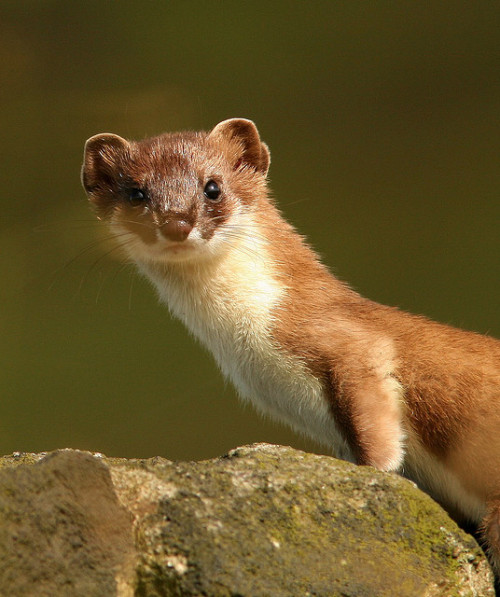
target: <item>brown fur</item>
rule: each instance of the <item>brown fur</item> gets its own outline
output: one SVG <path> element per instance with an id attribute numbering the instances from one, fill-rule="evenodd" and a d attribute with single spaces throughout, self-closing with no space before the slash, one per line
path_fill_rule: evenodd
<path id="1" fill-rule="evenodd" d="M 336 418 L 342 421 L 350 442 L 355 441 L 360 462 L 372 460 L 363 441 L 356 432 L 355 418 L 361 379 L 366 384 L 375 383 L 367 357 L 372 346 L 384 339 L 393 342 L 396 357 L 392 374 L 403 386 L 407 422 L 424 446 L 437 457 L 445 460 L 471 491 L 486 499 L 489 493 L 487 488 L 493 481 L 500 485 L 500 342 L 493 338 L 457 329 L 371 302 L 361 297 L 333 277 L 317 262 L 313 253 L 287 225 L 279 235 L 275 233 L 272 246 L 276 259 L 281 262 L 280 272 L 289 289 L 287 302 L 279 306 L 274 333 L 279 344 L 303 359 L 314 374 L 324 380 Z M 278 215 L 268 209 L 266 225 L 276 231 Z M 368 418 L 376 419 L 380 404 L 373 401 L 365 407 L 372 412 Z M 376 451 L 381 444 L 370 442 Z"/>
<path id="2" fill-rule="evenodd" d="M 99 218 L 117 218 L 126 230 L 147 244 L 155 244 L 158 231 L 169 235 L 167 225 L 181 220 L 187 235 L 194 226 L 205 240 L 213 238 L 240 205 L 255 215 L 259 230 L 250 232 L 265 237 L 274 277 L 286 290 L 282 299 L 274 308 L 270 332 L 274 345 L 303 364 L 321 384 L 333 418 L 356 461 L 386 470 L 398 469 L 405 445 L 407 450 L 402 472 L 415 480 L 458 517 L 475 519 L 474 500 L 485 505 L 483 532 L 493 564 L 500 568 L 500 341 L 489 337 L 463 331 L 369 301 L 335 278 L 321 263 L 315 253 L 283 218 L 268 197 L 265 178 L 269 164 L 269 152 L 251 121 L 231 120 L 219 124 L 209 133 L 175 133 L 133 143 L 111 134 L 98 135 L 87 142 L 82 181 Z M 220 201 L 209 205 L 201 199 L 207 178 L 216 181 L 224 189 Z M 140 211 L 126 200 L 131 188 L 148 189 L 149 207 Z M 452 476 L 436 479 L 444 469 Z"/>
<path id="3" fill-rule="evenodd" d="M 276 320 L 275 336 L 279 344 L 303 359 L 316 375 L 330 381 L 330 391 L 337 396 L 348 390 L 339 381 L 347 378 L 342 369 L 349 370 L 357 380 L 370 374 L 363 371 L 368 347 L 382 337 L 394 341 L 398 357 L 393 374 L 403 385 L 411 424 L 426 446 L 438 456 L 443 456 L 463 439 L 469 427 L 479 422 L 488 411 L 500 422 L 500 342 L 493 338 L 461 330 L 369 301 L 361 297 L 335 278 L 317 261 L 317 257 L 289 225 L 283 225 L 280 215 L 269 207 L 261 212 L 265 227 L 273 231 L 272 249 L 276 260 L 280 262 L 280 276 L 289 289 L 287 302 L 280 305 Z"/>

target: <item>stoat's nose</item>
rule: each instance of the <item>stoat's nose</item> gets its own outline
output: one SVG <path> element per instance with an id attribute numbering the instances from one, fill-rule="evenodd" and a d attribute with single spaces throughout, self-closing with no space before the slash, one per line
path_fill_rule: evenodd
<path id="1" fill-rule="evenodd" d="M 177 242 L 181 242 L 186 240 L 193 228 L 192 224 L 187 221 L 183 219 L 177 219 L 173 218 L 166 221 L 160 228 L 160 232 L 166 239 Z"/>

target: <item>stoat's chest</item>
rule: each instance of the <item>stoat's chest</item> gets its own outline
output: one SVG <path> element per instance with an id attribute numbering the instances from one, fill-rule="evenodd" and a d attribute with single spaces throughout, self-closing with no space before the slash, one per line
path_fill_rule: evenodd
<path id="1" fill-rule="evenodd" d="M 230 377 L 245 397 L 250 397 L 261 386 L 260 379 L 272 377 L 276 382 L 282 373 L 294 374 L 290 370 L 290 357 L 278 348 L 272 340 L 273 314 L 286 293 L 286 288 L 275 279 L 265 249 L 261 247 L 259 253 L 244 251 L 230 251 L 223 259 L 194 267 L 173 268 L 162 271 L 146 269 L 146 273 L 153 279 L 162 300 L 167 304 L 173 315 L 182 320 L 187 327 L 213 354 L 224 373 Z"/>
<path id="2" fill-rule="evenodd" d="M 301 359 L 288 353 L 275 343 L 273 335 L 276 314 L 287 293 L 287 289 L 273 272 L 273 264 L 262 245 L 258 251 L 232 251 L 216 263 L 174 271 L 142 266 L 144 273 L 153 280 L 161 298 L 175 316 L 182 320 L 191 332 L 212 352 L 222 371 L 234 384 L 243 398 L 251 400 L 260 410 L 276 417 L 314 438 L 338 449 L 346 458 L 350 457 L 331 415 L 321 382 L 311 373 Z"/>
<path id="3" fill-rule="evenodd" d="M 157 285 L 160 295 L 175 316 L 182 320 L 191 332 L 201 340 L 212 352 L 223 369 L 233 361 L 245 361 L 249 359 L 268 361 L 274 351 L 271 338 L 273 323 L 273 312 L 287 290 L 274 279 L 264 258 L 258 255 L 252 256 L 230 254 L 224 259 L 205 268 L 201 267 L 182 271 L 180 275 L 166 275 Z"/>

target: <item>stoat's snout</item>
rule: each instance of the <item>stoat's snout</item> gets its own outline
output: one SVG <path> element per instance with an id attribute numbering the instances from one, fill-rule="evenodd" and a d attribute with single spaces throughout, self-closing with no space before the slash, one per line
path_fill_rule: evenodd
<path id="1" fill-rule="evenodd" d="M 181 217 L 171 215 L 168 217 L 164 223 L 159 227 L 159 232 L 165 239 L 179 243 L 185 241 L 188 237 L 193 229 L 193 224 L 187 220 L 185 216 L 181 215 Z"/>

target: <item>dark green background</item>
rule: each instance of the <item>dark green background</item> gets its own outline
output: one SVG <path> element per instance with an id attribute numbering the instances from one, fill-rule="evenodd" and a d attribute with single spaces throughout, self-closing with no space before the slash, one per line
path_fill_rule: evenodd
<path id="1" fill-rule="evenodd" d="M 368 297 L 467 328 L 500 336 L 499 292 L 500 84 L 500 4 L 496 2 L 174 2 L 3 0 L 0 6 L 0 163 L 2 183 L 0 189 L 0 453 L 74 447 L 131 457 L 206 458 L 245 442 L 262 441 L 307 445 L 277 424 L 263 421 L 250 407 L 239 404 L 210 359 L 158 303 L 150 287 L 112 255 L 89 211 L 78 178 L 84 139 L 98 132 L 111 131 L 128 137 L 141 137 L 167 130 L 209 128 L 220 120 L 235 116 L 253 118 L 272 150 L 271 184 L 276 198 L 289 219 L 309 238 L 335 272 Z"/>

